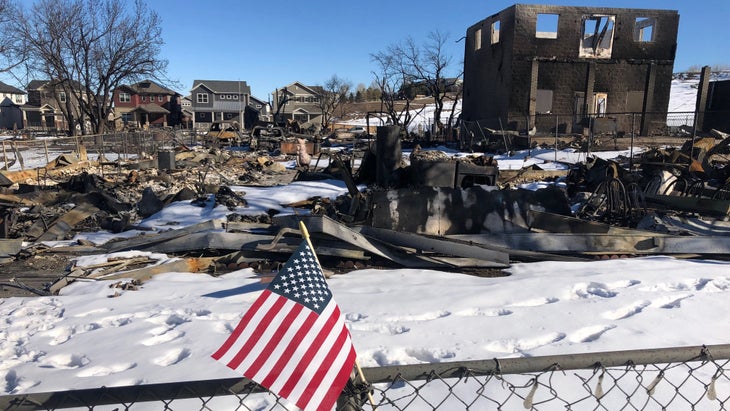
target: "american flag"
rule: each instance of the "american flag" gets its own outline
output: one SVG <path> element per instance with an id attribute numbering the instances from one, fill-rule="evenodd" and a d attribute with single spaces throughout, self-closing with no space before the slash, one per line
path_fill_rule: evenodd
<path id="1" fill-rule="evenodd" d="M 306 410 L 332 410 L 354 367 L 356 354 L 342 315 L 332 296 L 316 257 L 306 241 L 302 241 L 299 247 L 245 314 L 224 344 L 211 357 Z"/>

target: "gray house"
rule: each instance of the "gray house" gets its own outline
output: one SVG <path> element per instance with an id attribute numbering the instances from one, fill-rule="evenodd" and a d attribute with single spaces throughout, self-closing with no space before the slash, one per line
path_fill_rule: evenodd
<path id="1" fill-rule="evenodd" d="M 277 123 L 285 123 L 291 120 L 297 121 L 302 128 L 320 127 L 322 119 L 322 111 L 320 107 L 320 99 L 324 92 L 321 86 L 307 86 L 298 82 L 294 82 L 273 92 L 273 120 Z"/>
<path id="2" fill-rule="evenodd" d="M 193 119 L 193 127 L 207 129 L 213 121 L 237 121 L 240 125 L 244 123 L 244 114 L 250 102 L 250 88 L 245 81 L 205 80 L 194 80 L 190 95 L 192 103 Z"/>

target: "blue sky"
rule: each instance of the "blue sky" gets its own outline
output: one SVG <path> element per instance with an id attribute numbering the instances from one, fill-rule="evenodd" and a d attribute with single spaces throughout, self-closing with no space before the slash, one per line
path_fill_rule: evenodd
<path id="1" fill-rule="evenodd" d="M 180 85 L 174 88 L 183 95 L 188 94 L 194 79 L 243 80 L 250 85 L 254 96 L 266 100 L 275 89 L 297 81 L 310 85 L 321 85 L 334 74 L 353 83 L 369 85 L 373 79 L 370 55 L 410 36 L 421 44 L 429 32 L 437 30 L 450 36 L 449 48 L 455 75 L 463 59 L 464 42 L 457 42 L 471 25 L 511 5 L 515 1 L 431 0 L 369 0 L 355 1 L 339 0 L 281 1 L 201 0 L 147 0 L 148 5 L 162 17 L 164 38 L 163 57 L 169 60 L 168 76 Z M 726 28 L 730 23 L 730 1 L 726 0 L 659 0 L 571 1 L 556 0 L 526 2 L 530 4 L 542 4 L 660 9 L 677 9 L 680 15 L 678 42 L 674 71 L 682 71 L 692 66 L 730 64 L 730 45 Z"/>

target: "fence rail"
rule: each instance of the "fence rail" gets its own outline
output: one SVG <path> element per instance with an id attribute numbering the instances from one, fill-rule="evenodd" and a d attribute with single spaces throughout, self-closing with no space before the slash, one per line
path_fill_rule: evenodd
<path id="1" fill-rule="evenodd" d="M 520 124 L 504 124 L 500 118 L 483 119 L 474 121 L 465 121 L 461 123 L 459 135 L 461 148 L 484 148 L 489 142 L 510 150 L 520 145 L 513 140 L 520 139 L 523 146 L 530 145 L 530 138 L 553 138 L 557 141 L 579 137 L 584 137 L 587 143 L 593 143 L 597 147 L 600 140 L 631 139 L 638 144 L 652 143 L 659 136 L 665 141 L 675 139 L 678 144 L 703 132 L 694 126 L 700 117 L 706 127 L 718 128 L 719 131 L 730 132 L 730 111 L 714 111 L 696 112 L 689 112 L 647 113 L 628 112 L 596 114 L 588 116 L 577 116 L 573 114 L 548 113 L 525 117 L 512 123 Z M 526 123 L 532 125 L 530 133 L 524 133 Z"/>
<path id="2" fill-rule="evenodd" d="M 601 410 L 629 409 L 634 410 L 727 410 L 730 406 L 730 344 L 720 345 L 683 347 L 517 358 L 365 368 L 363 372 L 370 385 L 349 383 L 338 401 L 337 410 L 452 410 L 456 409 Z M 257 409 L 292 410 L 297 408 L 246 378 L 225 379 L 154 384 L 0 396 L 0 410 L 24 410 L 76 408 L 94 410 L 113 405 L 120 410 L 154 409 L 177 410 Z"/>
<path id="3" fill-rule="evenodd" d="M 115 162 L 139 159 L 165 149 L 171 149 L 181 144 L 194 145 L 198 143 L 199 136 L 188 130 L 154 129 L 146 131 L 109 133 L 97 135 L 90 135 L 66 137 L 59 137 L 44 135 L 33 135 L 27 138 L 0 140 L 0 170 L 23 170 L 27 168 L 34 168 L 44 165 L 62 155 L 77 154 L 81 152 L 82 146 L 91 160 Z"/>

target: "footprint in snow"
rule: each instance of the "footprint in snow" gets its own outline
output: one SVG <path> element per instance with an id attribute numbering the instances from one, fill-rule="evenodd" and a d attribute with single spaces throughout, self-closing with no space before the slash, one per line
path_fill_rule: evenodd
<path id="1" fill-rule="evenodd" d="M 90 316 L 88 315 L 95 315 L 106 312 L 110 312 L 113 310 L 110 308 L 97 308 L 99 309 L 95 309 L 77 314 L 73 316 L 79 318 Z"/>
<path id="2" fill-rule="evenodd" d="M 542 298 L 538 298 L 526 300 L 512 304 L 510 305 L 513 307 L 535 307 L 555 303 L 559 301 L 559 299 L 554 297 L 549 297 L 545 298 L 541 297 Z"/>
<path id="3" fill-rule="evenodd" d="M 418 349 L 414 348 L 409 348 L 405 350 L 408 355 L 423 363 L 435 363 L 440 362 L 446 359 L 450 359 L 455 357 L 455 353 L 451 351 L 447 350 L 438 349 L 422 348 Z"/>
<path id="4" fill-rule="evenodd" d="M 186 359 L 191 355 L 191 351 L 186 348 L 180 348 L 169 351 L 166 355 L 155 359 L 152 361 L 157 365 L 164 367 L 174 365 Z"/>
<path id="5" fill-rule="evenodd" d="M 692 297 L 694 295 L 690 294 L 683 296 L 679 297 L 673 296 L 666 296 L 655 299 L 651 304 L 653 306 L 665 309 L 669 309 L 678 308 L 681 306 L 681 301 L 688 298 Z"/>
<path id="6" fill-rule="evenodd" d="M 136 367 L 138 365 L 135 363 L 122 363 L 109 366 L 97 366 L 86 368 L 76 374 L 79 377 L 98 377 L 110 375 L 125 371 Z"/>
<path id="7" fill-rule="evenodd" d="M 472 309 L 467 309 L 453 314 L 460 316 L 465 317 L 469 317 L 473 316 L 476 317 L 481 316 L 490 317 L 494 317 L 510 315 L 514 312 L 508 309 L 499 309 L 484 311 L 478 308 L 474 308 Z"/>
<path id="8" fill-rule="evenodd" d="M 394 317 L 387 318 L 386 321 L 391 322 L 396 322 L 419 321 L 429 321 L 449 316 L 452 314 L 448 311 L 438 311 L 436 312 L 426 312 L 418 314 Z"/>
<path id="9" fill-rule="evenodd" d="M 79 368 L 87 365 L 90 361 L 85 355 L 75 354 L 59 354 L 45 357 L 43 362 L 40 365 L 41 368 L 48 368 L 71 369 Z"/>
<path id="10" fill-rule="evenodd" d="M 569 335 L 568 340 L 575 343 L 580 343 L 593 342 L 599 339 L 606 331 L 616 328 L 616 325 L 598 325 L 594 326 L 590 326 L 579 329 Z"/>
<path id="11" fill-rule="evenodd" d="M 356 323 L 349 326 L 353 331 L 357 331 L 374 332 L 386 335 L 397 335 L 406 333 L 410 331 L 409 327 L 397 324 L 389 324 L 385 325 L 381 324 L 376 324 Z"/>
<path id="12" fill-rule="evenodd" d="M 643 301 L 639 301 L 629 305 L 619 308 L 615 310 L 605 312 L 603 316 L 608 319 L 613 320 L 625 319 L 635 315 L 641 312 L 648 306 L 652 303 L 645 300 Z"/>
<path id="13" fill-rule="evenodd" d="M 141 341 L 142 344 L 146 346 L 152 346 L 162 344 L 180 338 L 186 334 L 180 331 L 172 330 L 159 334 L 155 335 L 154 336 Z"/>
<path id="14" fill-rule="evenodd" d="M 580 298 L 588 298 L 595 297 L 610 298 L 614 297 L 619 294 L 613 290 L 607 285 L 602 283 L 593 282 L 589 283 L 579 283 L 574 285 L 571 292 L 576 295 Z"/>
<path id="15" fill-rule="evenodd" d="M 4 375 L 5 384 L 4 391 L 8 394 L 14 394 L 18 393 L 23 392 L 39 384 L 41 382 L 37 381 L 28 380 L 17 375 L 17 372 L 14 370 L 10 370 Z"/>
<path id="16" fill-rule="evenodd" d="M 504 339 L 491 342 L 484 347 L 489 351 L 504 353 L 508 353 L 508 354 L 532 350 L 540 347 L 546 345 L 560 341 L 564 339 L 566 335 L 563 333 L 555 332 L 536 337 L 523 339 Z"/>

